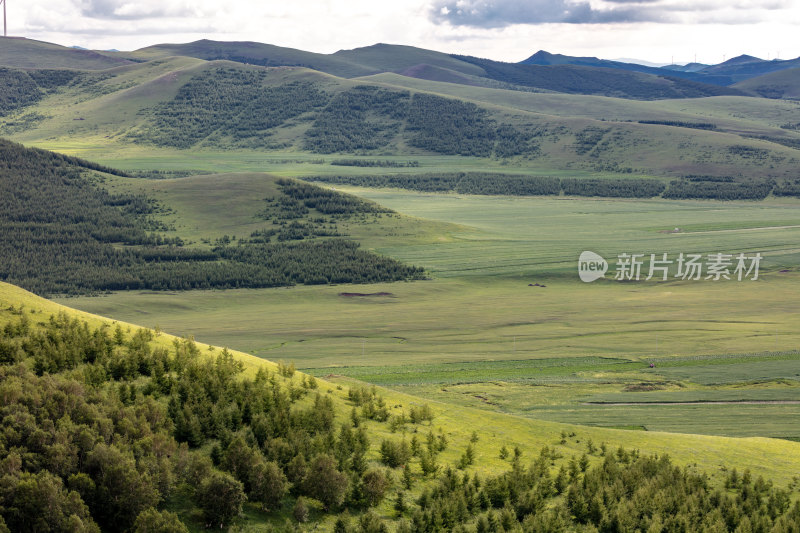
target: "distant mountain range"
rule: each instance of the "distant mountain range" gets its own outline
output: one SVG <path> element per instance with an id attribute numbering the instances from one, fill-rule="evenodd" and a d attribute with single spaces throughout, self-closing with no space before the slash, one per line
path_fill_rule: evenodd
<path id="1" fill-rule="evenodd" d="M 731 95 L 779 98 L 797 92 L 793 87 L 786 87 L 785 82 L 798 76 L 781 76 L 781 87 L 774 87 L 768 77 L 764 87 L 754 78 L 800 67 L 800 59 L 767 61 L 746 54 L 715 65 L 694 63 L 659 67 L 630 62 L 555 54 L 540 50 L 520 63 L 510 63 L 481 58 L 438 52 L 409 46 L 380 44 L 327 54 L 322 54 L 256 42 L 227 42 L 203 40 L 182 44 L 161 44 L 130 52 L 80 50 L 26 39 L 1 39 L 0 65 L 14 67 L 98 69 L 175 56 L 191 57 L 206 60 L 226 60 L 260 66 L 300 66 L 345 78 L 356 78 L 389 72 L 424 80 L 516 90 L 609 96 L 645 100 Z"/>
<path id="2" fill-rule="evenodd" d="M 594 57 L 577 57 L 554 54 L 544 51 L 540 51 L 520 63 L 530 65 L 574 65 L 625 70 L 660 75 L 672 76 L 720 86 L 730 86 L 747 79 L 782 70 L 800 67 L 800 58 L 789 60 L 773 60 L 769 61 L 746 55 L 736 57 L 716 65 L 708 65 L 697 63 L 690 63 L 686 65 L 669 65 L 662 67 L 652 67 L 639 64 L 599 59 Z"/>

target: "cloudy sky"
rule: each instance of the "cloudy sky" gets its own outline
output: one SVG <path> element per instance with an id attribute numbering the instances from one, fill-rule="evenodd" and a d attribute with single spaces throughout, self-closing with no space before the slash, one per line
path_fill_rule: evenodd
<path id="1" fill-rule="evenodd" d="M 187 42 L 203 38 L 222 40 L 250 40 L 326 53 L 382 42 L 404 44 L 507 61 L 520 61 L 538 50 L 611 59 L 632 58 L 665 63 L 698 61 L 712 64 L 745 53 L 768 59 L 800 57 L 800 40 L 796 36 L 800 23 L 800 0 L 394 0 L 294 0 L 290 1 L 198 0 L 8 0 L 8 34 L 86 48 L 130 50 L 162 42 Z"/>

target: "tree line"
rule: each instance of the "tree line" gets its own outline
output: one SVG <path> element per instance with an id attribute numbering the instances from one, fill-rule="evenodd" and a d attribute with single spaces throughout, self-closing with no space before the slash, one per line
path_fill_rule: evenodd
<path id="1" fill-rule="evenodd" d="M 695 178 L 689 179 L 673 180 L 663 195 L 664 198 L 673 199 L 704 199 L 727 200 L 763 200 L 772 192 L 776 184 L 774 179 L 761 179 L 720 181 L 718 178 L 702 179 Z"/>
<path id="2" fill-rule="evenodd" d="M 557 195 L 562 194 L 582 196 L 646 198 L 658 196 L 664 191 L 665 185 L 660 180 L 641 178 L 560 178 L 549 176 L 532 176 L 478 172 L 457 172 L 455 173 L 434 173 L 410 175 L 405 174 L 366 176 L 317 176 L 305 178 L 314 181 L 344 184 L 368 187 L 390 187 L 429 192 L 453 192 L 465 194 L 526 196 L 533 195 Z"/>
<path id="3" fill-rule="evenodd" d="M 597 197 L 636 198 L 699 199 L 726 200 L 761 200 L 770 195 L 800 197 L 800 180 L 748 179 L 725 176 L 688 175 L 680 179 L 672 180 L 667 184 L 656 178 L 564 178 L 481 172 L 453 172 L 449 173 L 363 175 L 316 176 L 304 178 L 311 181 L 380 188 L 398 188 L 426 192 L 452 192 L 466 194 L 526 196 L 531 195 L 563 195 Z"/>
<path id="4" fill-rule="evenodd" d="M 329 163 L 334 166 L 372 167 L 401 168 L 420 167 L 420 164 L 418 160 L 397 161 L 393 160 L 366 159 L 335 159 Z"/>
<path id="5" fill-rule="evenodd" d="M 687 128 L 706 130 L 717 130 L 717 125 L 713 123 L 680 121 L 674 120 L 639 120 L 638 123 L 643 124 L 658 125 L 662 125 Z"/>

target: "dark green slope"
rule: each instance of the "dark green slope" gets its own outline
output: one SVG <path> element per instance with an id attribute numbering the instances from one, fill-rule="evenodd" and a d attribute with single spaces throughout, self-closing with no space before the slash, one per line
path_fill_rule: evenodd
<path id="1" fill-rule="evenodd" d="M 672 77 L 722 86 L 727 86 L 733 83 L 733 79 L 723 74 L 711 75 L 704 73 L 698 73 L 691 69 L 672 69 L 666 72 L 664 68 L 652 67 L 631 63 L 601 59 L 594 57 L 576 57 L 559 54 L 554 54 L 541 50 L 518 64 L 523 65 L 533 65 L 544 66 L 565 65 L 606 68 L 633 72 L 637 72 L 662 76 L 668 75 Z"/>
<path id="2" fill-rule="evenodd" d="M 672 65 L 660 68 L 630 63 L 600 59 L 593 57 L 577 57 L 551 53 L 544 51 L 540 51 L 518 64 L 547 66 L 556 65 L 569 65 L 608 68 L 659 75 L 666 75 L 698 82 L 722 86 L 729 86 L 748 79 L 769 73 L 794 68 L 800 66 L 800 58 L 789 60 L 773 60 L 769 61 L 747 55 L 742 55 L 715 65 L 704 65 L 691 63 L 687 65 Z"/>
<path id="3" fill-rule="evenodd" d="M 463 60 L 484 68 L 487 77 L 510 84 L 544 89 L 571 94 L 586 94 L 646 100 L 688 98 L 727 95 L 745 95 L 736 89 L 707 84 L 668 76 L 626 71 L 618 69 L 575 65 L 537 65 L 505 63 L 467 56 L 457 56 Z"/>
<path id="4" fill-rule="evenodd" d="M 751 92 L 756 95 L 768 98 L 800 99 L 800 68 L 793 68 L 767 74 L 746 80 L 735 85 L 734 87 L 741 90 Z"/>
<path id="5" fill-rule="evenodd" d="M 94 164 L 42 150 L 31 149 L 0 139 L 0 279 L 40 294 L 73 294 L 111 290 L 139 289 L 172 290 L 179 289 L 286 286 L 301 283 L 307 284 L 391 281 L 421 277 L 421 270 L 358 249 L 358 243 L 341 237 L 336 230 L 336 220 L 354 215 L 375 217 L 386 211 L 378 206 L 344 194 L 290 181 L 279 182 L 279 195 L 264 202 L 264 230 L 232 243 L 228 238 L 212 248 L 185 247 L 180 239 L 166 237 L 166 228 L 149 217 L 161 207 L 145 196 L 112 195 L 98 185 L 103 176 L 89 171 L 116 172 Z"/>

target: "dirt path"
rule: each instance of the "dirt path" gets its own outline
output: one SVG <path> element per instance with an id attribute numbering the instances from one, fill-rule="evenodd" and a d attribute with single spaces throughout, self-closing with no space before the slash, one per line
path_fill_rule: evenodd
<path id="1" fill-rule="evenodd" d="M 682 401 L 668 402 L 583 402 L 582 405 L 605 406 L 664 406 L 707 405 L 763 405 L 795 405 L 800 404 L 800 400 L 723 400 L 719 401 Z"/>
<path id="2" fill-rule="evenodd" d="M 703 234 L 720 233 L 745 232 L 750 232 L 764 230 L 791 229 L 800 228 L 800 225 L 783 225 L 781 226 L 767 226 L 759 227 L 737 228 L 713 230 L 691 231 L 681 231 L 676 234 L 693 235 Z M 677 233 L 672 231 L 667 231 L 671 233 Z"/>

